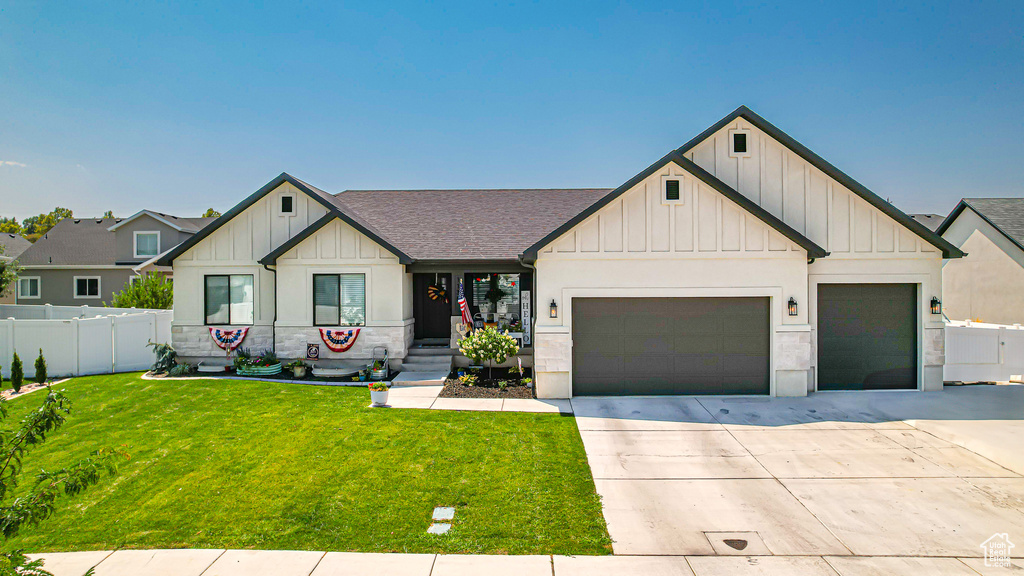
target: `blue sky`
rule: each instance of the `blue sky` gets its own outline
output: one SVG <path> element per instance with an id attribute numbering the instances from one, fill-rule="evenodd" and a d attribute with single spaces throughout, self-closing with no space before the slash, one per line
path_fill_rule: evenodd
<path id="1" fill-rule="evenodd" d="M 788 4 L 782 8 L 759 3 L 415 3 L 233 4 L 5 3 L 0 6 L 0 215 L 29 216 L 62 205 L 85 217 L 111 209 L 124 216 L 144 207 L 190 217 L 211 206 L 224 211 L 284 170 L 328 191 L 362 188 L 614 187 L 744 103 L 903 210 L 947 213 L 961 196 L 1024 196 L 1021 105 L 1024 101 L 1024 1 L 895 5 L 878 2 Z"/>

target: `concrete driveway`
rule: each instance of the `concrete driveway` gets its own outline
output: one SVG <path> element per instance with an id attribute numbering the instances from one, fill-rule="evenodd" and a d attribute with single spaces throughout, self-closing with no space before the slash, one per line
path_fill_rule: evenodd
<path id="1" fill-rule="evenodd" d="M 684 555 L 909 556 L 982 557 L 981 544 L 995 533 L 1007 533 L 1019 549 L 1013 555 L 1024 553 L 1024 477 L 1017 473 L 1024 470 L 1024 387 L 1018 386 L 957 387 L 934 393 L 904 392 L 819 393 L 805 398 L 665 397 L 575 398 L 572 404 L 617 555 Z"/>

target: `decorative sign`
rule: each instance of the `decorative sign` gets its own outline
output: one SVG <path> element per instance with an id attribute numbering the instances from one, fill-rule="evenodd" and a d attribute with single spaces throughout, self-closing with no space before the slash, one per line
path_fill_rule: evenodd
<path id="1" fill-rule="evenodd" d="M 220 348 L 230 352 L 239 346 L 246 336 L 249 329 L 248 327 L 232 330 L 228 330 L 211 327 L 209 329 L 211 337 Z"/>
<path id="2" fill-rule="evenodd" d="M 306 359 L 311 360 L 318 360 L 320 352 L 319 343 L 307 343 Z"/>
<path id="3" fill-rule="evenodd" d="M 523 336 L 522 341 L 524 346 L 531 346 L 532 313 L 531 306 L 531 292 L 527 290 L 522 290 L 520 295 L 522 316 L 522 330 Z"/>
<path id="4" fill-rule="evenodd" d="M 463 338 L 468 334 L 470 330 L 470 326 L 464 323 L 460 322 L 455 324 L 455 328 L 456 332 Z"/>
<path id="5" fill-rule="evenodd" d="M 344 330 L 336 330 L 320 328 L 321 337 L 329 349 L 335 352 L 343 352 L 348 350 L 355 342 L 360 332 L 359 328 Z"/>

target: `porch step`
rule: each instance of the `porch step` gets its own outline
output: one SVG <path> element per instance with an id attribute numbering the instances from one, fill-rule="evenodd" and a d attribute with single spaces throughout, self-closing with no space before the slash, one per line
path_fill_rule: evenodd
<path id="1" fill-rule="evenodd" d="M 460 353 L 458 349 L 445 347 L 435 347 L 419 348 L 414 346 L 409 348 L 407 356 L 429 357 L 432 356 L 453 356 Z"/>
<path id="2" fill-rule="evenodd" d="M 447 348 L 450 342 L 450 338 L 423 338 L 414 340 L 413 347 L 434 347 Z"/>
<path id="3" fill-rule="evenodd" d="M 447 355 L 407 355 L 403 362 L 402 367 L 404 372 L 437 372 L 442 371 L 446 372 L 450 371 L 452 365 L 453 357 L 450 353 Z"/>

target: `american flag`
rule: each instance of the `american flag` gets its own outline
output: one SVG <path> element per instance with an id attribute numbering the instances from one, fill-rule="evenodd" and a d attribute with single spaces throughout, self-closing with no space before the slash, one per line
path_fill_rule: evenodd
<path id="1" fill-rule="evenodd" d="M 463 323 L 470 327 L 473 325 L 473 320 L 468 303 L 465 297 L 464 290 L 464 286 L 462 280 L 460 280 L 460 284 L 458 298 L 458 302 L 460 309 Z"/>

